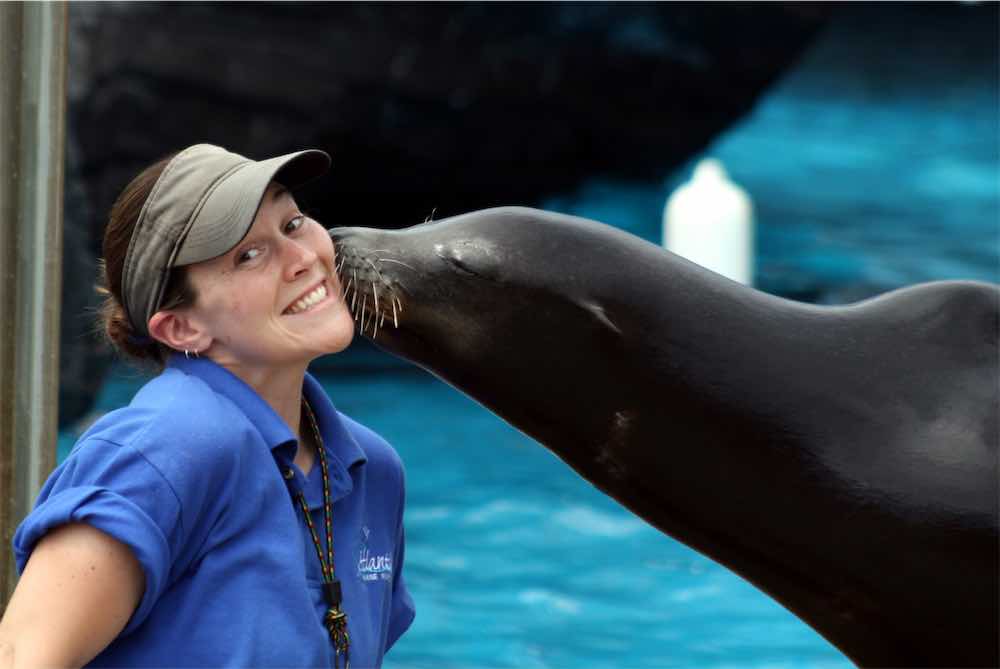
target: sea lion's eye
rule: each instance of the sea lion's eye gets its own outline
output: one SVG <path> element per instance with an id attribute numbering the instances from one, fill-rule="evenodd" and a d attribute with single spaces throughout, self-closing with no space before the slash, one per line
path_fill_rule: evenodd
<path id="1" fill-rule="evenodd" d="M 293 218 L 284 226 L 284 230 L 286 234 L 290 234 L 300 229 L 305 222 L 305 215 L 299 214 Z"/>
<path id="2" fill-rule="evenodd" d="M 460 274 L 498 282 L 500 275 L 500 256 L 494 245 L 488 241 L 477 239 L 454 240 L 447 244 L 437 244 L 434 248 L 436 255 L 446 262 Z"/>

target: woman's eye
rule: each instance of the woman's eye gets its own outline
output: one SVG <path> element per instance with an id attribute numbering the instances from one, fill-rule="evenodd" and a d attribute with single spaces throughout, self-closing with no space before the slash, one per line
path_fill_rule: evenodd
<path id="1" fill-rule="evenodd" d="M 241 264 L 250 260 L 252 260 L 259 256 L 261 252 L 261 250 L 257 248 L 249 248 L 241 253 L 237 258 L 237 264 Z"/>
<path id="2" fill-rule="evenodd" d="M 289 221 L 285 226 L 285 233 L 289 234 L 297 230 L 304 224 L 305 220 L 305 216 L 299 215 Z"/>

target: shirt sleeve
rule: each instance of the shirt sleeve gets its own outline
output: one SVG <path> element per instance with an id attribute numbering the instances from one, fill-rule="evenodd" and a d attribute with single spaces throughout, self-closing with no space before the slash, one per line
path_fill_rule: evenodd
<path id="1" fill-rule="evenodd" d="M 405 551 L 405 532 L 403 524 L 403 511 L 405 496 L 405 486 L 402 467 L 400 467 L 400 499 L 396 541 L 393 562 L 392 596 L 386 647 L 387 652 L 410 626 L 415 618 L 415 607 L 405 582 L 403 570 Z"/>
<path id="2" fill-rule="evenodd" d="M 80 522 L 88 524 L 130 547 L 145 572 L 145 592 L 122 634 L 128 634 L 143 622 L 153 605 L 168 586 L 170 573 L 177 547 L 184 541 L 184 530 L 177 496 L 158 470 L 135 448 L 99 439 L 90 439 L 79 444 L 67 460 L 54 471 L 44 486 L 34 508 L 17 529 L 13 541 L 16 564 L 19 573 L 23 571 L 37 542 L 50 530 L 65 523 Z"/>

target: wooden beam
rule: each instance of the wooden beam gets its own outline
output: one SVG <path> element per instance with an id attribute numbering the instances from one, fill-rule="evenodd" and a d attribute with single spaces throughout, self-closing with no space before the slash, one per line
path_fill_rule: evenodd
<path id="1" fill-rule="evenodd" d="M 11 541 L 16 526 L 31 508 L 45 478 L 54 467 L 57 437 L 59 333 L 61 294 L 62 220 L 67 52 L 67 5 L 62 2 L 0 2 L 0 543 L 0 611 L 5 608 L 16 582 Z"/>

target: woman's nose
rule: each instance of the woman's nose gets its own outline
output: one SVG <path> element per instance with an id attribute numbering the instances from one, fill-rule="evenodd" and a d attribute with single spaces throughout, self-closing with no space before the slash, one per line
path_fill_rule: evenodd
<path id="1" fill-rule="evenodd" d="M 288 240 L 288 245 L 286 248 L 287 261 L 286 268 L 286 278 L 293 279 L 303 273 L 308 271 L 316 261 L 318 256 L 316 252 L 309 244 L 293 240 Z"/>

